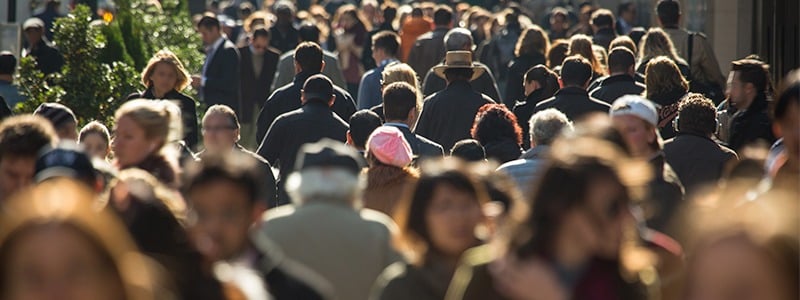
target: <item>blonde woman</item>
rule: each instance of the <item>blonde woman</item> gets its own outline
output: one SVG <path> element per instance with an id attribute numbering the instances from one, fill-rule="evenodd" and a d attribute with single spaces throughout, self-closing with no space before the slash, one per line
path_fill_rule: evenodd
<path id="1" fill-rule="evenodd" d="M 524 100 L 524 96 L 523 78 L 526 72 L 532 67 L 540 64 L 545 65 L 547 60 L 546 55 L 550 46 L 550 41 L 545 31 L 537 25 L 533 26 L 524 30 L 520 36 L 515 47 L 514 53 L 515 57 L 509 64 L 509 73 L 505 91 L 504 99 L 508 107 L 513 107 L 515 102 L 519 100 Z"/>
<path id="2" fill-rule="evenodd" d="M 198 143 L 198 121 L 196 109 L 196 100 L 181 92 L 190 84 L 190 78 L 189 74 L 185 69 L 182 63 L 174 53 L 169 50 L 165 49 L 157 52 L 150 60 L 141 75 L 142 84 L 146 87 L 145 91 L 128 96 L 127 100 L 138 99 L 165 100 L 170 100 L 178 106 L 182 116 L 184 131 L 183 141 L 188 148 L 194 149 Z"/>
<path id="3" fill-rule="evenodd" d="M 685 79 L 690 80 L 691 78 L 689 67 L 685 60 L 684 60 L 678 55 L 669 35 L 659 28 L 651 28 L 643 38 L 639 46 L 639 56 L 637 64 L 637 72 L 644 74 L 648 63 L 652 59 L 659 56 L 665 56 L 673 61 L 678 67 Z"/>
<path id="4" fill-rule="evenodd" d="M 140 168 L 155 176 L 161 183 L 174 188 L 178 187 L 177 176 L 177 153 L 174 143 L 180 135 L 180 123 L 176 121 L 180 113 L 175 105 L 166 101 L 151 101 L 143 99 L 135 99 L 124 104 L 115 112 L 115 135 L 111 145 L 114 152 L 116 167 L 120 170 L 132 168 Z"/>
<path id="5" fill-rule="evenodd" d="M 419 106 L 421 106 L 422 95 L 421 95 L 420 90 L 421 86 L 417 75 L 411 66 L 405 63 L 393 62 L 386 66 L 381 74 L 382 78 L 381 83 L 381 87 L 382 91 L 392 83 L 399 82 L 403 82 L 407 83 L 413 87 L 415 92 L 417 95 L 416 100 Z M 382 103 L 369 109 L 380 116 L 382 120 L 384 120 L 383 101 L 380 102 Z"/>
<path id="6" fill-rule="evenodd" d="M 658 111 L 659 117 L 659 121 L 658 125 L 661 136 L 665 139 L 673 138 L 677 133 L 672 123 L 678 113 L 678 108 L 680 101 L 686 97 L 689 91 L 689 84 L 680 73 L 679 66 L 666 56 L 658 56 L 649 61 L 646 67 L 645 80 L 646 89 L 645 94 L 647 99 L 659 105 Z"/>
<path id="7" fill-rule="evenodd" d="M 583 34 L 579 34 L 574 36 L 570 39 L 567 56 L 579 55 L 588 60 L 592 67 L 593 74 L 590 82 L 600 77 L 605 75 L 605 71 L 602 65 L 595 55 L 591 38 Z"/>

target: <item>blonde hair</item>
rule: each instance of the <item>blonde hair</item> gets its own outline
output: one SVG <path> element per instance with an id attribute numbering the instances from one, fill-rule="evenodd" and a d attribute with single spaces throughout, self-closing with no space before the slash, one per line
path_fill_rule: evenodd
<path id="1" fill-rule="evenodd" d="M 106 210 L 101 209 L 95 201 L 96 196 L 82 183 L 69 179 L 56 179 L 44 182 L 15 196 L 12 200 L 6 203 L 8 210 L 4 210 L 0 223 L 0 251 L 7 251 L 24 235 L 30 235 L 38 229 L 53 225 L 73 231 L 86 238 L 96 245 L 97 251 L 108 257 L 115 273 L 113 279 L 119 283 L 124 297 L 119 299 L 137 300 L 154 299 L 176 299 L 169 290 L 162 290 L 161 282 L 166 279 L 157 267 L 136 250 L 136 246 L 128 231 L 115 215 Z"/>
<path id="2" fill-rule="evenodd" d="M 407 83 L 413 87 L 417 96 L 417 106 L 418 112 L 421 105 L 422 96 L 420 92 L 421 88 L 417 74 L 409 65 L 405 63 L 393 62 L 385 67 L 384 71 L 381 73 L 382 77 L 382 85 L 385 87 L 394 82 L 403 82 Z"/>
<path id="3" fill-rule="evenodd" d="M 673 44 L 669 36 L 660 28 L 651 28 L 642 39 L 639 46 L 639 60 L 637 64 L 638 65 L 658 56 L 666 56 L 677 64 L 687 64 L 683 59 L 679 57 Z"/>
<path id="4" fill-rule="evenodd" d="M 181 91 L 189 85 L 189 74 L 184 67 L 182 63 L 174 53 L 167 49 L 163 49 L 159 51 L 150 59 L 141 76 L 142 84 L 146 87 L 150 87 L 151 83 L 150 78 L 154 72 L 157 65 L 161 63 L 166 63 L 173 67 L 176 73 L 177 80 L 174 88 L 177 91 Z"/>
<path id="5" fill-rule="evenodd" d="M 182 121 L 180 115 L 180 108 L 175 104 L 166 100 L 156 100 L 136 99 L 125 103 L 115 112 L 115 119 L 117 122 L 123 117 L 129 117 L 138 125 L 142 128 L 147 138 L 156 140 L 160 143 L 158 149 L 162 149 L 168 143 L 181 140 L 182 136 Z"/>
<path id="6" fill-rule="evenodd" d="M 515 46 L 514 55 L 518 57 L 527 54 L 531 54 L 537 52 L 541 53 L 544 57 L 550 48 L 550 43 L 549 38 L 542 28 L 537 25 L 533 25 L 530 27 L 525 29 L 520 36 Z"/>
<path id="7" fill-rule="evenodd" d="M 649 61 L 646 66 L 645 77 L 645 82 L 646 88 L 645 92 L 646 98 L 651 99 L 653 95 L 666 93 L 679 88 L 688 93 L 689 86 L 688 83 L 681 74 L 681 73 L 677 65 L 669 58 L 665 56 L 658 56 Z"/>
<path id="8" fill-rule="evenodd" d="M 574 55 L 579 55 L 585 58 L 589 61 L 592 66 L 593 72 L 600 74 L 605 74 L 604 70 L 594 53 L 592 40 L 588 36 L 581 34 L 577 34 L 570 38 L 567 57 Z"/>

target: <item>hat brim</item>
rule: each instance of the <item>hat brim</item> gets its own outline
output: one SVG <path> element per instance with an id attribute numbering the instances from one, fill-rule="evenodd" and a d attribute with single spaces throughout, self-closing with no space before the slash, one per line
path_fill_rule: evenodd
<path id="1" fill-rule="evenodd" d="M 463 66 L 455 67 L 447 66 L 443 64 L 438 65 L 433 67 L 433 72 L 442 79 L 446 79 L 444 71 L 448 69 L 473 69 L 473 75 L 469 81 L 473 81 L 480 77 L 484 73 L 484 69 L 481 67 L 473 64 L 472 68 Z"/>

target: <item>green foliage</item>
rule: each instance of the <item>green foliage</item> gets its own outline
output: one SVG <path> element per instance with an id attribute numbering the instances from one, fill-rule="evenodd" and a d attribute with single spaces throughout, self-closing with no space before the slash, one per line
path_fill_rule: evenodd
<path id="1" fill-rule="evenodd" d="M 169 49 L 179 57 L 189 72 L 197 73 L 201 70 L 204 58 L 203 54 L 198 50 L 201 44 L 192 24 L 185 1 L 177 0 L 161 0 L 161 7 L 148 4 L 146 0 L 117 0 L 117 14 L 111 23 L 92 22 L 92 12 L 84 5 L 79 5 L 66 17 L 57 19 L 54 28 L 54 41 L 64 56 L 65 64 L 61 71 L 47 76 L 36 69 L 36 60 L 30 57 L 21 58 L 16 80 L 22 92 L 29 100 L 16 106 L 14 110 L 19 113 L 31 113 L 43 102 L 60 102 L 73 109 L 82 124 L 92 120 L 97 120 L 110 125 L 115 111 L 128 95 L 142 88 L 139 75 L 152 55 L 160 49 Z M 189 90 L 189 95 L 197 92 Z"/>

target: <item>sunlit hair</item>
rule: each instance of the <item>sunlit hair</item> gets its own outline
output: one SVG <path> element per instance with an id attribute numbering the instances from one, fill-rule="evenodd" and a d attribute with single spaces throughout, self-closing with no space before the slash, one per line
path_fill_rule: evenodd
<path id="1" fill-rule="evenodd" d="M 547 66 L 551 69 L 555 69 L 556 67 L 560 67 L 566 57 L 569 50 L 569 41 L 562 39 L 558 39 L 551 42 L 550 48 L 547 53 Z"/>
<path id="2" fill-rule="evenodd" d="M 567 56 L 579 55 L 587 59 L 590 63 L 592 67 L 594 73 L 601 74 L 605 74 L 604 70 L 597 58 L 592 47 L 593 43 L 590 37 L 582 34 L 578 34 L 571 37 L 569 42 L 569 46 Z"/>
<path id="3" fill-rule="evenodd" d="M 311 202 L 327 202 L 342 203 L 351 205 L 355 208 L 360 208 L 364 205 L 360 197 L 366 185 L 366 178 L 347 170 L 339 168 L 331 168 L 315 167 L 292 173 L 287 179 L 286 184 L 286 191 L 291 196 L 292 202 L 298 205 Z"/>
<path id="4" fill-rule="evenodd" d="M 137 251 L 135 245 L 124 226 L 111 212 L 100 209 L 95 200 L 95 195 L 82 183 L 68 179 L 57 179 L 47 181 L 20 193 L 7 203 L 0 220 L 0 266 L 5 267 L 0 273 L 0 290 L 7 292 L 11 288 L 3 286 L 9 282 L 9 276 L 19 276 L 8 272 L 10 251 L 25 237 L 41 230 L 57 228 L 74 233 L 81 238 L 84 243 L 89 243 L 97 258 L 105 264 L 101 267 L 108 268 L 122 292 L 118 299 L 135 300 L 164 299 L 175 299 L 174 295 L 165 290 L 158 290 L 165 279 L 152 264 Z"/>
<path id="5" fill-rule="evenodd" d="M 626 35 L 621 35 L 623 36 L 619 36 L 610 42 L 608 49 L 613 49 L 617 47 L 622 47 L 626 48 L 631 51 L 635 56 L 638 50 L 636 45 L 630 37 Z"/>
<path id="6" fill-rule="evenodd" d="M 248 18 L 244 20 L 243 25 L 243 29 L 248 33 L 253 33 L 253 28 L 257 25 L 264 25 L 264 27 L 269 28 L 274 19 L 275 18 L 264 11 L 259 10 L 252 13 Z"/>
<path id="7" fill-rule="evenodd" d="M 514 52 L 515 56 L 519 57 L 523 55 L 533 54 L 537 52 L 544 56 L 548 52 L 550 45 L 549 37 L 543 29 L 537 25 L 534 25 L 524 30 L 517 41 Z"/>
<path id="8" fill-rule="evenodd" d="M 688 92 L 689 87 L 688 83 L 681 74 L 681 73 L 677 65 L 669 58 L 665 56 L 658 56 L 650 60 L 647 64 L 645 72 L 645 83 L 646 87 L 645 96 L 648 99 L 653 99 L 654 96 L 664 94 L 679 89 Z"/>
<path id="9" fill-rule="evenodd" d="M 187 216 L 187 208 L 185 203 L 177 192 L 168 188 L 155 177 L 146 171 L 135 168 L 130 168 L 121 171 L 110 185 L 112 193 L 114 189 L 118 189 L 123 186 L 126 192 L 129 199 L 116 199 L 122 201 L 138 201 L 152 205 L 166 208 L 175 218 L 180 224 L 186 224 Z M 121 205 L 120 203 L 109 203 L 106 205 Z M 122 205 L 130 205 L 130 202 Z"/>
<path id="10" fill-rule="evenodd" d="M 714 255 L 708 252 L 715 246 L 723 244 L 748 248 L 761 257 L 771 270 L 782 281 L 784 299 L 798 299 L 797 283 L 800 278 L 798 268 L 800 253 L 799 231 L 797 194 L 789 190 L 774 189 L 766 192 L 760 188 L 744 193 L 732 185 L 718 191 L 704 195 L 686 202 L 690 205 L 673 224 L 681 226 L 675 229 L 688 255 L 688 261 L 685 293 L 691 296 L 694 291 L 692 285 L 697 267 L 697 261 L 703 254 Z"/>
<path id="11" fill-rule="evenodd" d="M 97 121 L 92 121 L 80 129 L 79 135 L 79 139 L 78 137 L 79 142 L 83 142 L 86 136 L 93 134 L 100 136 L 106 144 L 107 146 L 110 145 L 110 135 L 108 130 L 105 125 Z"/>
<path id="12" fill-rule="evenodd" d="M 182 122 L 180 114 L 180 110 L 177 105 L 169 101 L 163 100 L 156 100 L 136 99 L 127 102 L 118 109 L 115 114 L 115 119 L 117 122 L 124 117 L 129 117 L 144 131 L 145 135 L 148 139 L 153 139 L 160 143 L 156 149 L 162 149 L 165 145 L 182 139 Z"/>
<path id="13" fill-rule="evenodd" d="M 382 72 L 382 85 L 385 87 L 394 82 L 403 82 L 407 83 L 413 87 L 417 95 L 417 110 L 420 110 L 422 98 L 420 82 L 416 73 L 408 64 L 398 62 L 394 62 L 387 65 Z"/>
<path id="14" fill-rule="evenodd" d="M 601 66 L 603 70 L 603 74 L 606 74 L 608 69 L 608 54 L 606 50 L 606 49 L 601 46 L 597 45 L 593 45 L 592 48 L 593 48 L 593 52 L 598 62 Z"/>
<path id="15" fill-rule="evenodd" d="M 167 49 L 164 49 L 159 51 L 150 59 L 141 76 L 141 81 L 144 86 L 149 88 L 152 84 L 150 78 L 153 74 L 157 65 L 163 63 L 171 66 L 176 73 L 176 82 L 174 88 L 177 91 L 181 91 L 189 85 L 189 74 L 182 63 L 174 53 Z"/>
<path id="16" fill-rule="evenodd" d="M 425 264 L 426 255 L 438 253 L 440 251 L 434 248 L 430 235 L 426 216 L 431 204 L 437 187 L 441 185 L 448 185 L 457 190 L 468 193 L 479 206 L 490 201 L 485 188 L 470 170 L 470 166 L 457 159 L 448 158 L 444 160 L 423 162 L 422 168 L 423 172 L 415 185 L 411 186 L 397 204 L 393 218 L 397 223 L 400 233 L 395 241 L 396 245 L 412 264 L 419 265 Z M 476 246 L 480 243 L 476 237 Z"/>
<path id="17" fill-rule="evenodd" d="M 668 34 L 659 28 L 651 28 L 642 39 L 639 46 L 639 59 L 637 63 L 637 66 L 653 58 L 660 56 L 666 56 L 677 64 L 687 64 L 677 53 L 675 48 Z"/>

